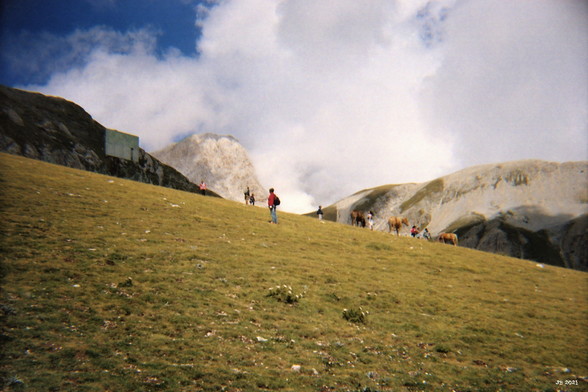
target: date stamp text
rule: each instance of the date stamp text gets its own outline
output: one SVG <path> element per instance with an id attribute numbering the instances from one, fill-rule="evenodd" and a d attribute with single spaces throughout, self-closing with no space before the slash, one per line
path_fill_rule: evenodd
<path id="1" fill-rule="evenodd" d="M 568 379 L 564 380 L 556 380 L 555 384 L 559 386 L 578 386 L 579 384 L 578 380 L 576 379 Z"/>

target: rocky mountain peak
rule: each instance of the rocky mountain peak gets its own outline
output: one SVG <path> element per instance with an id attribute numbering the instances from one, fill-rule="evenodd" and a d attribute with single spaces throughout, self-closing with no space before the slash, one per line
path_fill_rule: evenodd
<path id="1" fill-rule="evenodd" d="M 175 168 L 193 182 L 197 183 L 204 180 L 210 188 L 225 198 L 237 201 L 243 201 L 243 193 L 247 186 L 255 194 L 257 201 L 265 200 L 265 188 L 260 184 L 253 165 L 247 152 L 237 139 L 228 135 L 220 135 L 209 133 L 203 134 L 195 134 L 188 136 L 179 142 L 172 144 L 158 151 L 152 152 L 152 155 L 169 165 Z"/>

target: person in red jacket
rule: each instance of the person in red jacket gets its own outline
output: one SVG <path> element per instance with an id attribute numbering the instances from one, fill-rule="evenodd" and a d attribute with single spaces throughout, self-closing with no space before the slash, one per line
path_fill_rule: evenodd
<path id="1" fill-rule="evenodd" d="M 270 210 L 271 219 L 271 223 L 276 224 L 278 223 L 276 210 L 276 206 L 275 202 L 276 196 L 274 192 L 274 188 L 270 188 L 269 191 L 270 193 L 268 197 L 268 206 Z"/>

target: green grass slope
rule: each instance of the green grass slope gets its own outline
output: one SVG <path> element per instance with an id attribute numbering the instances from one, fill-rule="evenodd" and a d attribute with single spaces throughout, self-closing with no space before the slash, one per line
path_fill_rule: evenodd
<path id="1" fill-rule="evenodd" d="M 408 391 L 586 390 L 587 362 L 588 274 L 436 243 L 430 243 L 279 212 L 280 225 L 270 225 L 267 209 L 62 167 L 0 153 L 1 257 L 1 380 L 5 391 Z"/>

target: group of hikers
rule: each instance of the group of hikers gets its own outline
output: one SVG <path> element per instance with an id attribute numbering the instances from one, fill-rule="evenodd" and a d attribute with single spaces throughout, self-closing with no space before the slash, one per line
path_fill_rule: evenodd
<path id="1" fill-rule="evenodd" d="M 245 204 L 254 206 L 255 204 L 255 198 L 254 194 L 250 192 L 250 188 L 248 186 L 244 192 L 244 196 Z"/>
<path id="2" fill-rule="evenodd" d="M 278 222 L 276 207 L 280 204 L 280 199 L 275 193 L 275 189 L 270 187 L 267 201 L 271 219 L 269 222 L 276 225 Z M 425 228 L 422 235 L 417 227 L 413 225 L 410 231 L 410 235 L 414 238 L 423 238 L 431 241 L 432 238 L 427 228 Z M 255 205 L 255 195 L 250 190 L 249 185 L 244 192 L 244 200 L 246 205 Z M 368 228 L 373 231 L 374 229 L 374 212 L 370 210 L 367 214 L 363 223 L 364 228 L 367 223 Z M 318 219 L 322 221 L 324 216 L 324 213 L 320 204 L 316 213 Z M 203 179 L 199 186 L 202 195 L 205 195 L 207 187 Z M 354 223 L 352 217 L 352 224 Z"/>
<path id="3" fill-rule="evenodd" d="M 410 231 L 410 233 L 411 237 L 416 238 L 423 238 L 429 240 L 433 239 L 432 238 L 427 228 L 426 227 L 421 235 L 420 232 L 416 226 L 414 225 L 413 225 Z"/>
<path id="4" fill-rule="evenodd" d="M 267 199 L 268 203 L 268 207 L 270 211 L 270 215 L 271 219 L 269 222 L 273 224 L 277 224 L 278 222 L 276 207 L 280 204 L 280 199 L 275 193 L 274 188 L 269 188 L 269 194 Z M 244 196 L 245 204 L 255 206 L 255 196 L 250 190 L 249 185 L 244 192 Z"/>

